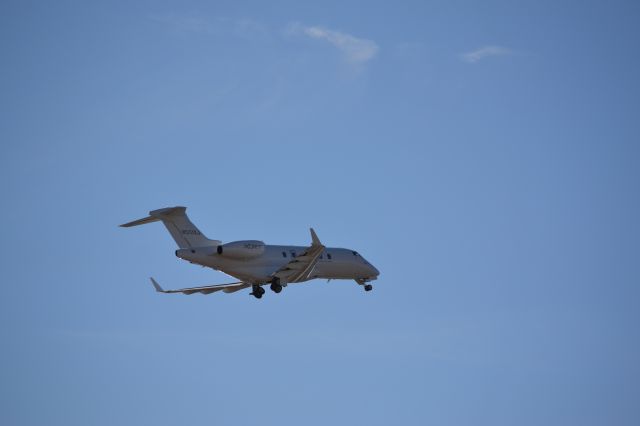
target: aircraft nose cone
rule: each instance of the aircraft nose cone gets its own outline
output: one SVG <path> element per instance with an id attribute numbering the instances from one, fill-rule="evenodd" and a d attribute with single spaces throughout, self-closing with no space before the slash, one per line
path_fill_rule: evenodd
<path id="1" fill-rule="evenodd" d="M 378 269 L 372 265 L 370 265 L 370 267 L 372 274 L 373 275 L 377 277 L 380 273 Z"/>

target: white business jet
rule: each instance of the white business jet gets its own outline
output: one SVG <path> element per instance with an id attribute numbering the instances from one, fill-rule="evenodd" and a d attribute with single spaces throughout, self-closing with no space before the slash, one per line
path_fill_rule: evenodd
<path id="1" fill-rule="evenodd" d="M 310 229 L 312 243 L 309 247 L 268 245 L 261 241 L 254 240 L 230 242 L 223 245 L 221 241 L 206 238 L 189 219 L 186 214 L 186 207 L 171 207 L 151 211 L 147 217 L 120 225 L 125 228 L 159 221 L 163 223 L 179 247 L 174 255 L 191 263 L 213 268 L 234 277 L 240 281 L 227 284 L 211 285 L 173 290 L 165 290 L 151 277 L 151 281 L 157 292 L 191 294 L 195 293 L 208 294 L 220 291 L 232 293 L 251 286 L 253 296 L 260 299 L 266 291 L 261 286 L 268 284 L 273 292 L 280 293 L 288 284 L 304 282 L 317 278 L 354 280 L 367 291 L 373 290 L 370 281 L 376 280 L 380 272 L 359 254 L 355 251 L 342 248 L 328 248 L 322 245 L 313 229 Z"/>

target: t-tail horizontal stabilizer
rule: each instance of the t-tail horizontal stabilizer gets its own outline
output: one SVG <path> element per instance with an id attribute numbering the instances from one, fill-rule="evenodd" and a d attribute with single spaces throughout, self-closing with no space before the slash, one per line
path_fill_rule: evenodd
<path id="1" fill-rule="evenodd" d="M 131 227 L 159 221 L 163 223 L 179 247 L 184 248 L 212 246 L 218 246 L 221 242 L 217 240 L 210 240 L 192 223 L 186 214 L 186 207 L 179 206 L 154 210 L 149 212 L 149 216 L 120 225 L 122 227 Z"/>

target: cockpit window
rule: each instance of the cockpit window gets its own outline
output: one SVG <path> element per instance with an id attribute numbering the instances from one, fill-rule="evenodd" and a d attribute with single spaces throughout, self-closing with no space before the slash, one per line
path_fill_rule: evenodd
<path id="1" fill-rule="evenodd" d="M 352 252 L 354 256 L 358 256 L 358 253 L 356 251 L 352 251 Z"/>

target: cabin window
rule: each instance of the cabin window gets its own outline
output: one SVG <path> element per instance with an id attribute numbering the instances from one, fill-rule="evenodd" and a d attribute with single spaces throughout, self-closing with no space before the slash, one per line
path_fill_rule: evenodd
<path id="1" fill-rule="evenodd" d="M 286 257 L 286 253 L 284 250 L 282 253 L 282 256 L 286 258 L 287 256 Z"/>
<path id="2" fill-rule="evenodd" d="M 330 253 L 327 253 L 327 257 L 330 261 L 332 258 L 332 257 Z"/>
<path id="3" fill-rule="evenodd" d="M 292 250 L 291 255 L 294 259 L 296 257 L 296 253 L 297 252 L 293 251 Z"/>

